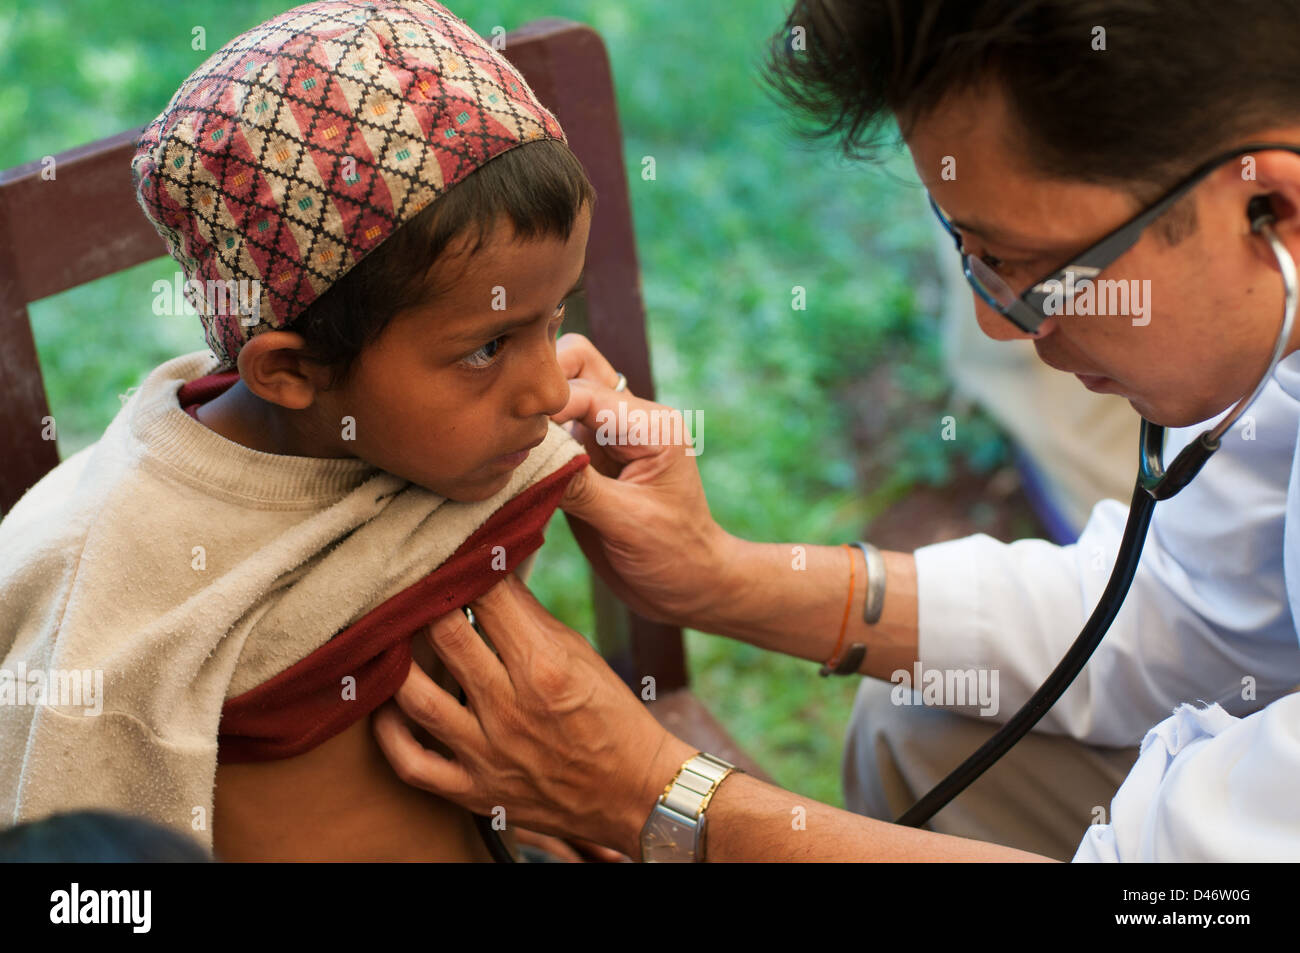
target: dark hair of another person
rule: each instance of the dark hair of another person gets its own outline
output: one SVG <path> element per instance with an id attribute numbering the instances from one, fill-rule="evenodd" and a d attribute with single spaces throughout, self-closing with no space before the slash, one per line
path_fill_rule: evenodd
<path id="1" fill-rule="evenodd" d="M 1203 161 L 1268 127 L 1295 121 L 1300 111 L 1300 0 L 1252 0 L 1243 4 L 1218 0 L 797 0 L 783 31 L 772 39 L 765 73 L 771 87 L 801 114 L 807 134 L 837 139 L 848 157 L 870 157 L 891 137 L 890 119 L 896 118 L 903 135 L 949 94 L 992 82 L 1005 93 L 1027 165 L 1045 175 L 1120 188 L 1149 203 Z"/>
<path id="2" fill-rule="evenodd" d="M 595 193 L 579 161 L 562 141 L 547 139 L 520 144 L 485 163 L 397 230 L 317 299 L 289 327 L 304 337 L 308 358 L 330 369 L 330 387 L 346 382 L 361 351 L 403 310 L 433 299 L 447 278 L 431 268 L 456 240 L 466 239 L 465 252 L 470 256 L 482 248 L 497 222 L 510 222 L 519 241 L 553 236 L 567 241 L 582 206 L 594 206 Z"/>
<path id="3" fill-rule="evenodd" d="M 0 863 L 25 862 L 206 862 L 214 859 L 196 841 L 181 833 L 146 819 L 116 812 L 96 810 L 83 810 L 56 814 L 37 821 L 30 821 L 0 831 Z"/>

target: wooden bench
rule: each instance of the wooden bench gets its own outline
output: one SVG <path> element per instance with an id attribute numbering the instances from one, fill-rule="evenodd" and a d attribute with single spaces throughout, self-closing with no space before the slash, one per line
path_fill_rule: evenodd
<path id="1" fill-rule="evenodd" d="M 139 128 L 55 156 L 58 177 L 43 180 L 39 161 L 0 172 L 0 462 L 0 513 L 6 512 L 21 495 L 59 462 L 55 442 L 41 438 L 42 420 L 50 413 L 26 307 L 29 303 L 167 254 L 164 244 L 138 207 L 131 184 L 130 167 Z M 603 42 L 595 30 L 565 20 L 539 20 L 507 35 L 504 52 L 562 124 L 599 197 L 591 230 L 583 297 L 569 313 L 617 369 L 626 374 L 632 392 L 653 400 L 654 394 L 626 174 L 611 71 Z M 767 777 L 690 692 L 681 629 L 641 618 L 624 607 L 594 575 L 592 582 L 597 621 L 596 643 L 607 661 L 639 695 L 644 674 L 655 677 L 657 698 L 649 708 L 676 735 L 761 777 Z"/>

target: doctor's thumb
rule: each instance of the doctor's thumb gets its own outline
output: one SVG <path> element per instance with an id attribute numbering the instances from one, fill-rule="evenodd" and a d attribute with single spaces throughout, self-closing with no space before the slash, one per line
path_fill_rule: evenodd
<path id="1" fill-rule="evenodd" d="M 613 503 L 608 484 L 618 482 L 598 473 L 589 463 L 571 478 L 559 503 L 559 508 L 570 515 L 592 524 L 600 525 L 602 513 Z"/>

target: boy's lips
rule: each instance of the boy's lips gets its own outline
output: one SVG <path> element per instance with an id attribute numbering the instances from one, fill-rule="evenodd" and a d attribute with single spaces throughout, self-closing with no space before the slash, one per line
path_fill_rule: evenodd
<path id="1" fill-rule="evenodd" d="M 542 436 L 526 445 L 523 449 L 504 454 L 494 459 L 491 463 L 510 466 L 512 467 L 520 465 L 527 457 L 531 450 L 540 445 L 547 438 L 545 433 Z"/>

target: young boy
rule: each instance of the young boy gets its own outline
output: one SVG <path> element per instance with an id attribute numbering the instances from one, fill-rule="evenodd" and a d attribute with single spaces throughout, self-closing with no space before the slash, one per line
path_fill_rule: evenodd
<path id="1" fill-rule="evenodd" d="M 487 856 L 467 813 L 399 782 L 370 736 L 368 717 L 407 676 L 414 635 L 436 617 L 477 597 L 533 552 L 569 478 L 586 463 L 577 444 L 549 420 L 569 396 L 554 348 L 566 298 L 581 277 L 594 195 L 559 126 L 511 66 L 441 5 L 417 0 L 329 0 L 292 9 L 228 43 L 198 68 L 141 138 L 133 166 L 138 198 L 191 283 L 211 350 L 179 357 L 153 370 L 97 444 L 67 459 L 22 498 L 0 525 L 0 669 L 50 684 L 40 701 L 0 705 L 0 816 L 13 823 L 85 807 L 131 812 L 188 832 L 223 859 L 481 859 Z M 103 681 L 92 704 L 61 689 L 76 674 Z"/>

